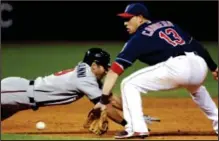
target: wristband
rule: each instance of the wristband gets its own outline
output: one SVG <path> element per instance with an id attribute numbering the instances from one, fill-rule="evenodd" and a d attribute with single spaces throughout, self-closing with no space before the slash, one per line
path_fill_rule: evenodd
<path id="1" fill-rule="evenodd" d="M 128 123 L 127 122 L 124 118 L 120 124 L 123 126 L 124 126 Z"/>
<path id="2" fill-rule="evenodd" d="M 110 97 L 110 95 L 106 95 L 102 94 L 100 101 L 100 103 L 106 105 L 110 103 L 109 99 Z"/>

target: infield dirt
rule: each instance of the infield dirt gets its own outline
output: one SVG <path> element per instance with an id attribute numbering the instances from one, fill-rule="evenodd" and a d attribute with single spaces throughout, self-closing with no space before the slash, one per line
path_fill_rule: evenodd
<path id="1" fill-rule="evenodd" d="M 104 135 L 100 136 L 94 135 L 83 128 L 83 124 L 89 111 L 93 106 L 86 97 L 85 97 L 71 104 L 67 105 L 56 106 L 50 107 L 43 107 L 36 111 L 28 110 L 17 113 L 17 114 L 1 123 L 2 133 L 32 134 L 43 135 L 73 136 L 87 138 L 113 138 L 114 134 L 124 128 L 110 120 L 109 131 Z M 217 137 L 212 128 L 211 122 L 207 118 L 197 106 L 190 98 L 143 98 L 144 113 L 161 119 L 161 122 L 148 125 L 151 130 L 151 135 L 146 139 L 151 140 L 214 140 L 218 140 L 218 135 Z M 44 121 L 46 124 L 46 129 L 42 130 L 37 130 L 34 125 L 39 121 Z M 218 106 L 218 98 L 214 99 L 214 100 Z"/>

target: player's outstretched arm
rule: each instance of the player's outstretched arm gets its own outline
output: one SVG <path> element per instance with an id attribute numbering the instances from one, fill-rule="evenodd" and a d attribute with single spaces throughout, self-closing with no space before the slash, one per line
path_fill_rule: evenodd
<path id="1" fill-rule="evenodd" d="M 107 110 L 109 110 L 110 118 L 108 115 L 108 117 L 114 121 L 114 122 L 119 123 L 124 126 L 124 125 L 126 122 L 127 121 L 123 120 L 121 116 L 116 113 L 117 112 L 116 109 L 120 110 L 122 112 L 123 110 L 122 105 L 122 101 L 121 97 L 113 95 L 114 96 L 111 96 L 110 101 L 111 105 L 108 107 L 107 106 Z M 156 117 L 152 117 L 150 116 L 145 114 L 144 117 L 146 123 L 149 124 L 150 124 L 154 122 L 160 122 L 160 119 Z"/>
<path id="2" fill-rule="evenodd" d="M 212 74 L 214 78 L 214 79 L 218 81 L 218 67 L 216 70 L 212 72 Z"/>
<path id="3" fill-rule="evenodd" d="M 103 92 L 101 97 L 100 102 L 97 103 L 94 107 L 94 109 L 101 109 L 103 111 L 106 107 L 106 105 L 110 103 L 110 95 L 113 88 L 119 76 L 118 74 L 111 70 L 107 73 L 105 80 L 102 90 L 102 92 Z"/>
<path id="4" fill-rule="evenodd" d="M 123 110 L 122 105 L 122 101 L 121 97 L 117 96 L 116 97 L 113 93 L 113 95 L 110 99 L 112 106 L 117 109 L 121 111 Z"/>
<path id="5" fill-rule="evenodd" d="M 104 95 L 109 95 L 113 88 L 119 76 L 118 74 L 111 70 L 110 70 L 106 76 L 103 87 L 102 91 Z"/>
<path id="6" fill-rule="evenodd" d="M 117 109 L 121 111 L 122 111 L 122 102 L 121 98 L 117 96 L 113 96 L 111 92 L 110 96 L 109 101 L 110 99 L 110 103 L 106 105 L 106 109 L 107 115 L 110 119 L 116 123 L 121 125 L 124 126 L 125 126 L 126 122 L 117 110 Z M 91 100 L 93 104 L 95 104 L 99 102 L 100 101 L 100 97 L 98 97 L 96 98 L 92 100 Z"/>
<path id="7" fill-rule="evenodd" d="M 122 125 L 123 126 L 127 125 L 126 124 L 126 122 L 123 118 L 118 112 L 114 106 L 113 107 L 112 103 L 105 105 L 107 106 L 106 111 L 107 109 L 107 114 L 109 118 L 118 124 Z"/>

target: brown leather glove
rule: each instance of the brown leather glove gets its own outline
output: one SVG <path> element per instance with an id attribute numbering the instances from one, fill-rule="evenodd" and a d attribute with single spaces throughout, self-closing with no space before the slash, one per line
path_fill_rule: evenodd
<path id="1" fill-rule="evenodd" d="M 89 113 L 87 118 L 84 124 L 84 128 L 88 129 L 91 132 L 97 135 L 101 135 L 107 132 L 108 128 L 108 121 L 107 114 L 106 110 L 101 111 L 100 109 L 94 110 L 92 109 Z"/>

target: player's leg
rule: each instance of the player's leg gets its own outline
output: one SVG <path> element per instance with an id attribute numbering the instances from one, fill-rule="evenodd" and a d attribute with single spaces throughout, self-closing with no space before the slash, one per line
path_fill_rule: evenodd
<path id="1" fill-rule="evenodd" d="M 207 117 L 207 118 L 211 120 L 213 124 L 213 128 L 218 135 L 218 109 L 216 105 L 212 99 L 209 93 L 205 87 L 206 86 L 201 85 L 205 78 L 207 74 L 207 65 L 203 59 L 197 56 L 192 57 L 191 55 L 191 62 L 193 62 L 194 66 L 192 69 L 194 70 L 191 72 L 192 78 L 190 81 L 190 85 L 187 86 L 187 90 L 188 90 L 193 100 L 200 108 Z"/>
<path id="2" fill-rule="evenodd" d="M 118 96 L 113 95 L 110 100 L 113 107 L 120 111 L 123 111 L 122 106 L 122 98 Z M 146 114 L 144 114 L 143 119 L 144 117 L 144 121 L 148 124 L 152 124 L 154 122 L 160 122 L 160 119 L 159 118 L 150 116 Z M 150 129 L 149 130 L 150 132 Z"/>
<path id="3" fill-rule="evenodd" d="M 181 87 L 187 84 L 189 84 L 191 78 L 191 71 L 193 71 L 189 65 L 193 65 L 187 56 L 182 56 L 174 58 L 170 58 L 167 62 L 158 64 L 154 66 L 150 67 L 144 68 L 134 73 L 129 76 L 124 80 L 123 80 L 121 89 L 122 95 L 123 104 L 124 116 L 128 123 L 129 127 L 125 128 L 128 132 L 132 129 L 133 133 L 135 132 L 146 133 L 148 132 L 146 124 L 142 118 L 142 113 L 143 115 L 141 100 L 140 93 L 146 93 L 149 91 L 154 91 L 169 90 Z M 201 70 L 204 68 L 200 68 L 201 72 L 205 72 Z"/>
<path id="4" fill-rule="evenodd" d="M 108 104 L 107 107 L 107 114 L 109 118 L 118 124 L 119 124 L 123 126 L 125 126 L 127 123 L 124 119 L 118 112 L 115 107 L 112 106 L 112 104 Z"/>
<path id="5" fill-rule="evenodd" d="M 127 135 L 121 136 L 118 134 L 114 137 L 119 138 L 125 138 L 128 136 L 134 136 L 135 133 L 143 135 L 147 135 L 148 133 L 148 129 L 147 125 L 144 120 L 142 106 L 141 93 L 146 93 L 149 91 L 168 90 L 177 87 L 177 86 L 174 81 L 170 81 L 172 77 L 171 75 L 168 75 L 168 70 L 162 63 L 151 67 L 147 67 L 140 70 L 132 74 L 123 80 L 121 84 L 121 90 L 123 106 L 123 113 L 124 117 L 128 123 L 128 124 L 125 129 Z"/>
<path id="6" fill-rule="evenodd" d="M 1 121 L 5 121 L 4 120 L 9 118 L 18 112 L 24 110 L 30 109 L 31 107 L 29 105 L 16 103 L 14 101 L 10 101 L 6 100 L 8 101 L 4 100 L 6 99 L 3 95 L 1 98 L 2 99 L 4 99 L 0 102 L 4 102 L 5 103 L 1 103 Z M 13 95 L 13 97 L 16 96 L 14 97 L 18 97 L 17 95 Z M 9 98 L 11 97 L 6 97 Z"/>
<path id="7" fill-rule="evenodd" d="M 121 111 L 122 111 L 122 98 L 117 96 L 113 95 L 110 100 L 112 104 L 112 106 Z"/>
<path id="8" fill-rule="evenodd" d="M 111 120 L 120 125 L 125 126 L 127 123 L 124 119 L 119 113 L 115 107 L 114 108 L 113 104 L 114 103 L 117 103 L 117 101 L 115 102 L 114 100 L 111 99 L 111 101 L 110 99 L 111 103 L 108 104 L 107 107 L 107 115 Z M 92 99 L 91 101 L 95 104 L 99 102 L 101 97 L 101 93 L 100 95 L 98 94 L 97 93 L 96 98 Z M 91 123 L 85 122 L 85 128 L 90 126 L 88 125 Z M 119 100 L 120 99 L 115 98 L 117 99 L 115 100 Z M 114 102 L 112 104 L 112 101 L 114 101 Z"/>
<path id="9" fill-rule="evenodd" d="M 30 101 L 28 97 L 27 89 L 29 85 L 29 81 L 25 79 L 17 77 L 10 77 L 3 79 L 1 82 L 1 119 L 2 121 L 10 117 L 19 111 L 31 108 L 30 105 Z"/>
<path id="10" fill-rule="evenodd" d="M 148 127 L 143 117 L 142 102 L 140 93 L 136 87 L 129 83 L 127 83 L 123 81 L 121 85 L 122 96 L 123 104 L 123 113 L 124 117 L 127 121 L 128 124 L 125 127 L 125 131 L 118 134 L 117 137 L 118 138 L 123 137 L 121 138 L 132 137 L 136 134 L 140 134 L 143 136 L 147 136 L 149 133 Z"/>
<path id="11" fill-rule="evenodd" d="M 213 125 L 213 128 L 218 135 L 218 109 L 216 105 L 212 99 L 210 95 L 205 87 L 206 86 L 202 86 L 196 89 L 198 90 L 195 91 L 188 88 L 188 92 L 189 91 L 191 96 L 193 100 L 202 111 L 207 117 L 207 118 L 211 120 Z"/>

